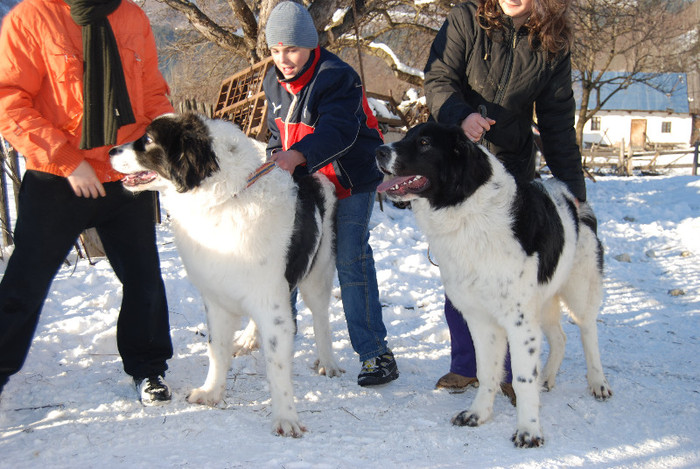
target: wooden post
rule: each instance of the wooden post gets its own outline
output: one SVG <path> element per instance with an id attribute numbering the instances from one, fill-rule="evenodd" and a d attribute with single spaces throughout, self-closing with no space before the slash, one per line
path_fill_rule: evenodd
<path id="1" fill-rule="evenodd" d="M 92 264 L 92 258 L 104 257 L 106 256 L 101 241 L 97 232 L 94 228 L 88 228 L 80 234 L 80 241 L 84 247 L 85 253 Z"/>
<path id="2" fill-rule="evenodd" d="M 17 152 L 10 145 L 10 144 L 0 136 L 2 148 L 0 162 L 2 166 L 0 169 L 0 199 L 0 220 L 2 223 L 2 232 L 3 246 L 7 247 L 13 245 L 13 239 L 11 231 L 12 222 L 10 218 L 9 201 L 9 195 L 7 192 L 7 175 L 6 168 L 10 168 L 11 171 L 16 171 L 16 160 L 18 157 Z M 12 173 L 10 178 L 13 182 L 15 206 L 17 201 L 18 188 Z"/>
<path id="3" fill-rule="evenodd" d="M 622 175 L 624 170 L 625 165 L 624 164 L 625 146 L 625 142 L 624 138 L 623 138 L 620 143 L 620 147 L 618 159 L 618 167 L 617 171 L 618 175 Z"/>
<path id="4" fill-rule="evenodd" d="M 695 146 L 693 163 L 692 170 L 692 175 L 697 175 L 698 160 L 699 154 L 700 140 L 699 140 L 697 141 L 696 141 L 694 146 Z"/>
<path id="5" fill-rule="evenodd" d="M 632 145 L 630 145 L 628 151 L 627 158 L 626 156 L 625 175 L 627 176 L 631 176 L 632 174 L 633 162 L 632 164 L 633 158 L 633 149 Z"/>
<path id="6" fill-rule="evenodd" d="M 11 221 L 9 215 L 9 203 L 7 195 L 7 180 L 4 165 L 5 156 L 3 151 L 2 162 L 2 168 L 0 168 L 0 185 L 1 183 L 0 192 L 0 221 L 2 224 L 2 236 L 3 242 L 2 246 L 5 247 L 12 245 L 13 241 L 10 233 Z"/>

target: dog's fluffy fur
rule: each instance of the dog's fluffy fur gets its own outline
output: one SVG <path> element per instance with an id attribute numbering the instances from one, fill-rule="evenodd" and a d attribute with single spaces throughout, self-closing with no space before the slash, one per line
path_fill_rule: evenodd
<path id="1" fill-rule="evenodd" d="M 133 143 L 115 147 L 110 153 L 113 167 L 126 175 L 122 183 L 132 191 L 158 190 L 171 218 L 178 250 L 190 280 L 200 291 L 205 304 L 209 333 L 209 369 L 205 383 L 189 393 L 188 402 L 214 405 L 222 399 L 233 350 L 233 336 L 243 316 L 252 317 L 260 332 L 272 398 L 273 432 L 287 436 L 301 436 L 304 430 L 296 413 L 292 385 L 292 364 L 294 327 L 290 307 L 290 289 L 297 285 L 307 306 L 311 309 L 319 358 L 317 370 L 331 377 L 342 373 L 333 355 L 328 314 L 334 271 L 334 236 L 335 198 L 333 185 L 322 176 L 308 176 L 295 183 L 289 173 L 276 167 L 247 188 L 247 179 L 262 163 L 265 152 L 233 124 L 217 120 L 208 120 L 194 114 L 160 116 L 150 124 L 144 137 Z"/>
<path id="2" fill-rule="evenodd" d="M 499 161 L 484 148 L 470 142 L 459 128 L 430 123 L 413 127 L 401 141 L 380 147 L 377 153 L 378 166 L 386 175 L 398 176 L 379 187 L 394 201 L 410 201 L 419 226 L 427 238 L 439 266 L 446 294 L 468 322 L 475 346 L 479 390 L 470 408 L 451 419 L 454 425 L 476 426 L 491 418 L 495 392 L 499 388 L 507 342 L 510 346 L 514 388 L 517 398 L 517 428 L 512 440 L 520 447 L 540 446 L 544 441 L 539 418 L 539 387 L 552 388 L 564 354 L 565 336 L 561 326 L 560 299 L 580 329 L 586 359 L 589 391 L 598 399 L 607 399 L 613 394 L 603 372 L 598 345 L 596 319 L 602 300 L 602 248 L 596 234 L 596 219 L 588 203 L 578 204 L 563 183 L 554 179 L 519 185 Z M 551 349 L 543 374 L 538 370 L 542 329 Z"/>

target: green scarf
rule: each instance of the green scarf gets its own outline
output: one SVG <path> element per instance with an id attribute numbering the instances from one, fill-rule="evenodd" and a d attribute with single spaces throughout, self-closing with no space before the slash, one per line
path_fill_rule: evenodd
<path id="1" fill-rule="evenodd" d="M 121 0 L 64 0 L 70 7 L 71 18 L 82 28 L 83 51 L 84 57 L 83 92 L 84 96 L 81 149 L 88 149 L 106 145 L 115 145 L 118 128 L 127 124 L 134 123 L 135 119 L 128 94 L 126 83 L 116 40 L 107 16 L 119 7 Z"/>

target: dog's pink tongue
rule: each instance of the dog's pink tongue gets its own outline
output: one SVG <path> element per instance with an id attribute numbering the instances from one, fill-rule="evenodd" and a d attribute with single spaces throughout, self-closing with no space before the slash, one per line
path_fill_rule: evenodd
<path id="1" fill-rule="evenodd" d="M 415 177 L 412 175 L 410 176 L 395 177 L 380 184 L 377 189 L 377 192 L 384 192 L 392 187 L 397 186 Z"/>

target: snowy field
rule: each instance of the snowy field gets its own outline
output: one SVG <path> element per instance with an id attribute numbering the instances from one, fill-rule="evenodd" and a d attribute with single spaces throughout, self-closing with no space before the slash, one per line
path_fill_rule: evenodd
<path id="1" fill-rule="evenodd" d="M 555 389 L 542 395 L 541 415 L 546 444 L 539 449 L 516 449 L 509 439 L 515 428 L 515 410 L 503 395 L 497 395 L 494 418 L 479 428 L 453 427 L 448 420 L 468 406 L 476 390 L 455 394 L 434 390 L 435 381 L 449 368 L 449 334 L 442 314 L 443 292 L 437 270 L 426 257 L 428 245 L 416 226 L 411 212 L 384 203 L 384 212 L 376 206 L 372 239 L 390 344 L 397 358 L 401 377 L 387 386 L 367 389 L 356 386 L 359 362 L 350 345 L 336 281 L 331 316 L 335 351 L 347 374 L 333 379 L 316 375 L 311 368 L 315 358 L 310 313 L 300 304 L 299 332 L 295 341 L 294 380 L 298 412 L 309 431 L 299 440 L 271 435 L 270 401 L 261 352 L 233 359 L 224 403 L 215 409 L 186 403 L 187 392 L 205 379 L 207 330 L 201 300 L 187 279 L 166 221 L 158 228 L 162 267 L 168 295 L 175 352 L 167 378 L 174 391 L 174 400 L 164 407 L 144 408 L 138 401 L 130 379 L 123 371 L 114 340 L 121 289 L 107 262 L 76 261 L 74 253 L 53 283 L 27 363 L 6 387 L 0 403 L 0 468 L 80 468 L 103 467 L 305 468 L 592 467 L 700 467 L 700 262 L 700 178 L 684 175 L 622 178 L 607 176 L 587 181 L 590 200 L 600 218 L 599 231 L 606 250 L 605 302 L 598 322 L 603 366 L 615 394 L 609 402 L 597 402 L 586 393 L 585 365 L 577 327 L 563 319 L 569 341 Z"/>

